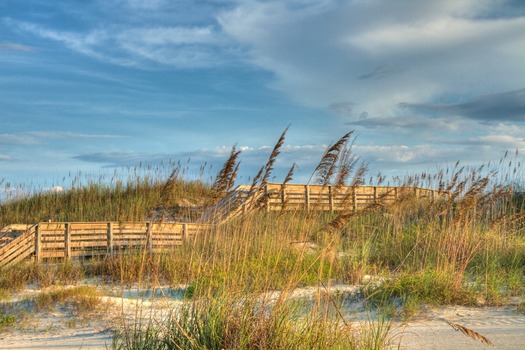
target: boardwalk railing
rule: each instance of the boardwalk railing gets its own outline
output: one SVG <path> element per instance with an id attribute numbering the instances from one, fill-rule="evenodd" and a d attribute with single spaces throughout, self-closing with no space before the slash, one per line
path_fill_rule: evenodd
<path id="1" fill-rule="evenodd" d="M 210 226 L 205 224 L 182 223 L 116 222 L 39 222 L 9 243 L 0 248 L 0 267 L 12 265 L 24 259 L 32 258 L 38 261 L 51 258 L 65 258 L 112 255 L 119 252 L 136 248 L 145 248 L 150 252 L 163 251 L 182 244 Z"/>
<path id="2" fill-rule="evenodd" d="M 393 203 L 398 200 L 410 196 L 421 198 L 437 199 L 447 197 L 447 192 L 415 187 L 375 186 L 359 186 L 353 187 L 349 186 L 337 187 L 333 186 L 311 185 L 297 185 L 293 184 L 284 186 L 284 187 L 279 184 L 268 184 L 265 189 L 266 198 L 266 207 L 268 211 L 275 210 L 313 210 L 336 211 L 349 210 L 358 211 L 369 207 L 373 204 L 388 204 Z"/>
<path id="3" fill-rule="evenodd" d="M 198 223 L 164 222 L 42 222 L 32 225 L 12 225 L 0 230 L 0 267 L 12 265 L 22 260 L 32 258 L 38 261 L 45 259 L 111 255 L 135 248 L 144 248 L 151 252 L 156 252 L 180 245 L 216 224 L 221 223 L 259 208 L 264 208 L 268 211 L 281 210 L 310 210 L 339 211 L 343 210 L 360 211 L 373 205 L 394 203 L 398 199 L 408 196 L 433 199 L 446 198 L 447 192 L 411 187 L 384 187 L 376 186 L 338 187 L 314 185 L 269 184 L 261 188 L 253 188 L 243 185 L 239 186 L 213 205 L 205 209 Z"/>
<path id="4" fill-rule="evenodd" d="M 347 186 L 337 187 L 333 186 L 288 184 L 284 186 L 276 183 L 270 183 L 262 188 L 251 189 L 250 186 L 243 185 L 239 186 L 224 197 L 216 204 L 206 209 L 200 221 L 210 223 L 220 223 L 262 207 L 267 211 L 296 210 L 309 210 L 340 211 L 345 210 L 358 211 L 376 204 L 386 205 L 408 196 L 432 199 L 447 198 L 447 191 L 442 191 L 413 187 L 379 186 L 361 186 L 355 187 Z"/>

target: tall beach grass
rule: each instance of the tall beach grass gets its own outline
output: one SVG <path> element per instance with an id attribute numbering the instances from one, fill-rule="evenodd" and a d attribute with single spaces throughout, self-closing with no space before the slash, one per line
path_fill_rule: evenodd
<path id="1" fill-rule="evenodd" d="M 163 285 L 185 285 L 185 303 L 162 322 L 128 321 L 116 334 L 113 347 L 117 349 L 209 349 L 384 349 L 397 345 L 392 323 L 395 319 L 415 317 L 422 305 L 462 304 L 467 305 L 491 305 L 504 303 L 511 296 L 525 296 L 525 200 L 523 183 L 524 173 L 520 154 L 504 156 L 501 161 L 474 168 L 457 165 L 433 174 L 425 173 L 399 178 L 386 179 L 381 174 L 369 181 L 375 184 L 431 188 L 447 191 L 448 197 L 433 199 L 407 195 L 388 205 L 378 202 L 359 212 L 348 210 L 329 212 L 283 210 L 279 212 L 253 211 L 225 223 L 214 225 L 186 245 L 162 253 L 150 254 L 146 252 L 65 263 L 60 265 L 22 264 L 3 270 L 0 276 L 0 291 L 10 293 L 33 281 L 43 285 L 70 283 L 89 276 L 98 276 L 104 281 L 147 288 Z M 195 208 L 217 202 L 233 188 L 239 166 L 237 149 L 233 148 L 230 157 L 213 181 L 187 181 L 176 167 L 157 178 L 132 175 L 123 181 L 103 179 L 59 193 L 40 193 L 3 204 L 0 208 L 2 224 L 35 222 L 49 217 L 56 221 L 155 220 L 167 214 L 182 217 L 195 216 Z M 358 186 L 365 183 L 366 165 L 350 152 L 353 141 L 350 132 L 328 148 L 311 180 L 325 186 Z M 383 311 L 380 317 L 363 322 L 353 321 L 344 305 L 344 298 L 332 295 L 332 287 L 339 284 L 364 284 L 361 296 L 370 309 Z M 287 131 L 280 137 L 267 162 L 255 177 L 250 192 L 257 201 L 252 207 L 264 206 L 265 196 L 258 192 L 269 179 Z M 315 292 L 298 299 L 293 292 L 306 287 Z M 294 164 L 283 183 L 293 181 Z M 366 279 L 381 282 L 367 284 Z"/>

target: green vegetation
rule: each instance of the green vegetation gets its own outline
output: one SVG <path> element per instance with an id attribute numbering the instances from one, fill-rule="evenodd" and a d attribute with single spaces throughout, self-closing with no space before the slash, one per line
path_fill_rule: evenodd
<path id="1" fill-rule="evenodd" d="M 15 325 L 17 321 L 17 317 L 13 315 L 6 315 L 0 314 L 0 331 L 6 329 Z"/>
<path id="2" fill-rule="evenodd" d="M 422 174 L 403 179 L 394 179 L 396 185 L 433 188 L 448 191 L 448 197 L 435 200 L 407 196 L 390 205 L 372 205 L 361 212 L 345 211 L 334 213 L 310 211 L 252 212 L 245 216 L 211 228 L 189 244 L 158 254 L 139 253 L 50 265 L 26 263 L 2 270 L 0 276 L 0 296 L 20 289 L 30 282 L 43 286 L 75 283 L 83 278 L 96 276 L 107 282 L 144 287 L 187 284 L 184 304 L 163 323 L 131 323 L 118 330 L 113 345 L 115 349 L 320 349 L 384 349 L 396 344 L 391 331 L 391 319 L 415 317 L 422 305 L 462 304 L 467 305 L 498 305 L 511 296 L 525 296 L 525 206 L 522 182 L 524 173 L 517 159 L 503 158 L 499 164 L 473 169 L 455 167 L 432 175 Z M 49 216 L 58 221 L 117 220 L 142 220 L 155 211 L 178 211 L 176 215 L 184 215 L 183 204 L 202 205 L 218 200 L 232 188 L 238 167 L 236 148 L 211 186 L 202 181 L 186 181 L 175 171 L 167 179 L 133 178 L 112 185 L 90 184 L 61 193 L 42 193 L 0 206 L 0 218 L 4 224 L 30 222 Z M 322 184 L 357 186 L 363 184 L 366 166 L 351 154 L 349 133 L 327 151 L 313 177 Z M 366 304 L 372 311 L 383 310 L 382 317 L 354 327 L 345 312 L 341 299 L 326 292 L 332 283 L 360 284 L 367 275 L 376 279 L 363 289 Z M 252 188 L 266 184 L 285 136 L 284 132 L 266 164 L 255 177 Z M 314 301 L 288 297 L 297 287 L 317 287 Z M 47 294 L 38 303 L 44 305 L 61 300 L 77 300 L 75 296 Z M 284 183 L 291 181 L 294 169 L 293 165 Z M 384 180 L 380 174 L 374 182 L 380 185 Z M 276 298 L 267 297 L 276 291 L 280 292 Z"/>
<path id="3" fill-rule="evenodd" d="M 53 309 L 57 304 L 72 307 L 76 313 L 83 314 L 91 312 L 101 307 L 99 298 L 102 294 L 93 287 L 91 286 L 77 286 L 79 287 L 65 288 L 57 288 L 53 290 L 44 292 L 35 297 L 34 300 L 37 311 Z"/>
<path id="4" fill-rule="evenodd" d="M 163 172 L 162 168 L 154 169 L 137 167 L 122 174 L 115 173 L 110 176 L 100 176 L 96 181 L 78 174 L 67 180 L 63 179 L 64 183 L 70 183 L 64 191 L 40 190 L 33 190 L 22 185 L 13 189 L 10 183 L 5 184 L 5 193 L 14 192 L 24 194 L 13 198 L 8 198 L 7 202 L 0 206 L 0 227 L 15 223 L 31 223 L 50 220 L 67 222 L 114 221 L 140 221 L 148 219 L 155 219 L 157 215 L 161 215 L 168 211 L 174 216 L 183 217 L 191 216 L 190 206 L 202 206 L 210 201 L 210 186 L 201 180 L 187 181 L 183 177 L 187 170 L 182 170 L 181 165 L 170 165 L 175 167 L 167 178 L 161 176 Z M 149 174 L 156 174 L 156 178 Z"/>

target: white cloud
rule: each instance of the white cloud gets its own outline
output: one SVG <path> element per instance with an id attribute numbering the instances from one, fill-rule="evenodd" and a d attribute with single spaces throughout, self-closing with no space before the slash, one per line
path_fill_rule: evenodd
<path id="1" fill-rule="evenodd" d="M 436 160 L 436 151 L 432 149 L 432 147 L 428 145 L 417 145 L 412 147 L 405 145 L 367 145 L 365 146 L 356 146 L 355 149 L 357 153 L 362 154 L 362 156 L 372 162 L 385 163 L 418 163 L 425 162 L 430 157 Z"/>
<path id="2" fill-rule="evenodd" d="M 444 51 L 465 49 L 464 45 L 477 45 L 488 42 L 492 44 L 502 45 L 520 39 L 516 34 L 524 27 L 525 19 L 520 18 L 512 19 L 478 20 L 450 17 L 441 17 L 430 22 L 404 23 L 398 23 L 388 26 L 376 28 L 372 28 L 368 31 L 349 36 L 347 44 L 355 48 L 360 49 L 371 55 L 394 55 L 399 54 L 403 56 L 412 55 L 424 52 L 428 55 L 437 54 Z"/>
<path id="3" fill-rule="evenodd" d="M 481 144 L 487 145 L 488 144 L 495 145 L 509 149 L 517 149 L 521 151 L 525 151 L 525 140 L 523 137 L 519 137 L 511 135 L 501 134 L 493 134 L 491 135 L 487 135 L 468 139 L 466 143 Z"/>
<path id="4" fill-rule="evenodd" d="M 525 47 L 525 18 L 480 18 L 499 4 L 487 1 L 450 1 L 428 2 L 401 1 L 345 2 L 329 1 L 299 8 L 292 6 L 293 2 L 272 1 L 258 2 L 241 2 L 234 10 L 220 14 L 219 22 L 226 33 L 247 47 L 251 54 L 251 62 L 276 74 L 277 80 L 274 86 L 305 104 L 323 107 L 343 103 L 354 103 L 352 117 L 357 119 L 364 110 L 372 117 L 384 117 L 400 115 L 397 105 L 402 102 L 431 101 L 445 94 L 471 95 L 518 89 L 523 87 L 525 51 L 515 47 Z"/>
<path id="5" fill-rule="evenodd" d="M 63 187 L 61 186 L 55 186 L 50 188 L 49 189 L 48 187 L 47 192 L 58 193 L 63 192 L 65 191 Z"/>

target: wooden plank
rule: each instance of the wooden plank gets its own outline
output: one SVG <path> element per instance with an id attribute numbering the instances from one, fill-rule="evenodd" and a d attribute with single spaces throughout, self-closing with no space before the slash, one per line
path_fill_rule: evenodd
<path id="1" fill-rule="evenodd" d="M 30 256 L 34 251 L 34 243 L 35 227 L 32 227 L 25 232 L 14 240 L 7 246 L 0 249 L 0 266 L 6 266 L 11 264 L 14 259 L 24 259 Z"/>
<path id="2" fill-rule="evenodd" d="M 107 222 L 107 253 L 111 255 L 109 256 L 113 256 L 114 252 L 114 240 L 113 229 L 113 225 L 110 221 L 108 224 Z"/>
<path id="3" fill-rule="evenodd" d="M 98 234 L 86 235 L 81 235 L 83 236 L 76 235 L 72 235 L 71 238 L 71 242 L 79 242 L 89 240 L 96 240 L 107 241 L 107 233 L 105 234 L 100 234 L 96 233 Z"/>
<path id="4" fill-rule="evenodd" d="M 15 256 L 15 254 L 14 254 L 10 256 L 9 257 L 4 264 L 0 264 L 0 266 L 10 266 L 15 264 L 30 257 L 33 252 L 34 252 L 32 243 L 30 244 L 20 248 L 26 248 L 24 249 L 20 249 Z"/>
<path id="5" fill-rule="evenodd" d="M 31 242 L 32 244 L 34 240 L 34 236 L 30 234 L 28 235 L 26 234 L 19 237 L 13 241 L 8 245 L 0 249 L 0 256 L 5 256 L 10 255 L 13 251 L 17 251 L 16 250 L 19 245 L 24 245 L 28 243 L 26 242 Z"/>
<path id="6" fill-rule="evenodd" d="M 35 229 L 35 259 L 38 263 L 40 261 L 41 247 L 41 239 L 40 228 L 40 224 L 38 224 Z"/>
<path id="7" fill-rule="evenodd" d="M 0 261 L 0 266 L 6 266 L 11 265 L 12 261 L 17 260 L 17 261 L 22 260 L 28 257 L 34 252 L 33 248 L 33 244 L 27 244 L 25 245 L 20 245 L 16 247 L 18 248 L 11 253 L 11 254 L 3 256 L 3 258 L 1 262 Z"/>

